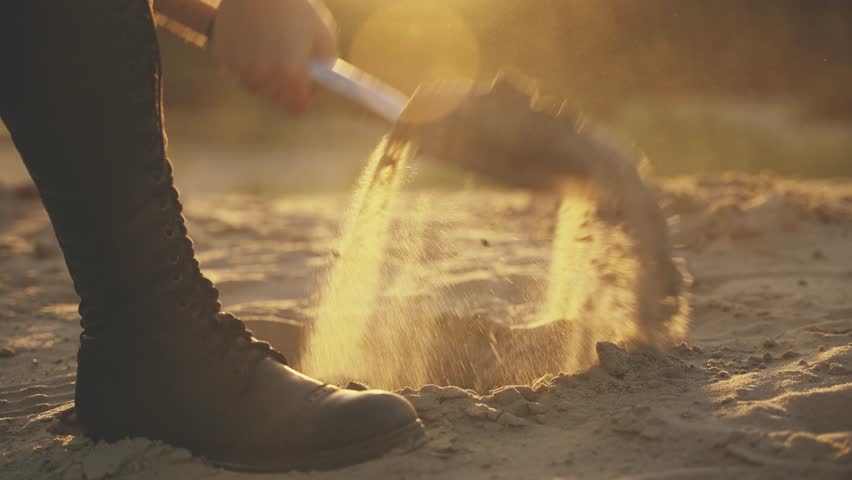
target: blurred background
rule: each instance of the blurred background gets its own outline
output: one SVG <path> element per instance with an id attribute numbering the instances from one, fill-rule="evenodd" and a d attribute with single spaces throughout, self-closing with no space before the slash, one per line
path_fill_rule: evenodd
<path id="1" fill-rule="evenodd" d="M 447 0 L 325 0 L 339 24 L 342 51 L 347 59 L 409 93 L 421 82 L 442 78 L 465 77 L 486 80 L 505 67 L 537 80 L 544 95 L 566 98 L 569 105 L 645 151 L 658 176 L 727 171 L 765 172 L 804 177 L 848 176 L 852 171 L 852 4 L 845 0 Z M 219 72 L 209 55 L 161 32 L 170 148 L 182 189 L 288 192 L 349 190 L 386 125 L 329 94 L 318 92 L 313 110 L 307 116 L 295 119 L 243 93 L 235 83 Z M 435 185 L 457 185 L 463 175 L 443 167 L 423 166 L 425 182 Z M 23 175 L 5 139 L 2 154 L 9 178 Z"/>

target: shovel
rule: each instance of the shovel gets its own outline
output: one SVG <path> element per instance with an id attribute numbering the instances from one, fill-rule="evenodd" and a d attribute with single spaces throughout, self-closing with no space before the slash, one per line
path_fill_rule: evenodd
<path id="1" fill-rule="evenodd" d="M 557 190 L 567 179 L 592 177 L 614 155 L 620 155 L 609 144 L 590 132 L 583 130 L 577 116 L 566 110 L 563 103 L 546 100 L 539 96 L 530 81 L 506 74 L 500 74 L 488 85 L 460 82 L 445 82 L 422 85 L 410 97 L 341 59 L 313 62 L 310 72 L 314 81 L 376 114 L 393 125 L 392 137 L 412 141 L 420 153 L 476 172 L 505 187 L 541 190 Z"/>
<path id="2" fill-rule="evenodd" d="M 624 269 L 624 279 L 601 277 L 597 287 L 635 288 L 637 332 L 644 336 L 638 341 L 659 346 L 683 331 L 688 304 L 684 299 L 688 278 L 672 258 L 666 219 L 658 204 L 656 189 L 640 168 L 641 155 L 622 147 L 599 128 L 582 122 L 560 102 L 542 98 L 529 81 L 504 73 L 488 85 L 453 83 L 428 84 L 418 87 L 410 98 L 343 61 L 337 61 L 313 64 L 312 75 L 317 82 L 367 108 L 393 124 L 390 137 L 414 143 L 416 151 L 476 172 L 505 187 L 530 190 L 558 194 L 556 229 L 561 221 L 562 206 L 580 202 L 581 220 L 566 220 L 570 229 L 560 243 L 554 237 L 554 247 L 569 249 L 562 257 L 564 264 L 554 263 L 555 268 L 586 268 L 603 271 L 611 261 L 620 277 Z M 533 358 L 548 340 L 562 342 L 565 338 L 540 328 L 510 330 L 497 348 L 503 348 L 500 358 Z M 590 301 L 597 292 L 589 294 L 585 302 Z M 525 344 L 536 351 L 525 351 Z"/>

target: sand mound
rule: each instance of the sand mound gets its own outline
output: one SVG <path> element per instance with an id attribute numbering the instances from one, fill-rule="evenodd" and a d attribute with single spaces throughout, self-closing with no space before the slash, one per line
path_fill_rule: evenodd
<path id="1" fill-rule="evenodd" d="M 629 348 L 604 339 L 588 347 L 594 366 L 578 373 L 561 373 L 551 367 L 529 382 L 478 389 L 430 385 L 399 391 L 414 402 L 427 424 L 429 442 L 423 449 L 335 472 L 283 475 L 279 478 L 343 479 L 394 478 L 461 478 L 477 480 L 515 478 L 709 479 L 730 476 L 748 479 L 847 479 L 851 477 L 849 408 L 852 379 L 852 308 L 847 291 L 852 275 L 852 253 L 848 248 L 852 227 L 852 185 L 746 177 L 706 177 L 664 182 L 659 192 L 671 222 L 675 256 L 684 255 L 694 278 L 690 332 L 684 342 L 666 351 Z M 248 478 L 213 468 L 182 450 L 138 438 L 110 445 L 91 443 L 63 418 L 73 387 L 78 328 L 74 293 L 38 201 L 9 194 L 0 203 L 0 247 L 0 372 L 0 479 Z M 222 288 L 222 299 L 265 336 L 285 342 L 318 314 L 312 291 L 339 259 L 337 220 L 346 199 L 327 196 L 268 198 L 246 195 L 211 195 L 191 198 L 187 210 L 202 263 Z M 538 279 L 547 278 L 560 199 L 502 192 L 467 192 L 426 198 L 437 212 L 463 211 L 458 215 L 442 215 L 422 223 L 424 256 L 433 260 L 411 277 L 395 275 L 389 296 L 423 300 L 434 296 L 430 286 L 440 281 L 448 294 L 458 291 L 477 300 L 465 325 L 487 324 L 499 343 L 515 317 L 533 316 L 547 291 L 535 298 L 517 294 L 519 286 L 540 287 Z M 744 208 L 762 230 L 744 237 L 703 231 L 699 220 L 720 200 L 739 198 L 742 205 L 773 205 L 760 199 L 783 198 L 784 207 Z M 403 253 L 390 256 L 386 270 L 404 273 Z M 53 255 L 34 255 L 40 241 Z M 416 205 L 416 197 L 403 195 L 403 204 Z M 445 329 L 462 324 L 448 317 Z"/>

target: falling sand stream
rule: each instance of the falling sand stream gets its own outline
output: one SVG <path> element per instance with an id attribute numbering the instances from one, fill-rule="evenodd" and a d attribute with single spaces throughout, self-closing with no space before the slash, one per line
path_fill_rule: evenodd
<path id="1" fill-rule="evenodd" d="M 417 194 L 415 201 L 402 201 L 401 188 L 407 180 L 413 150 L 408 142 L 388 137 L 376 148 L 360 178 L 341 230 L 338 257 L 326 277 L 315 322 L 307 330 L 300 367 L 310 375 L 342 383 L 353 379 L 377 388 L 394 389 L 433 383 L 452 384 L 484 391 L 501 385 L 527 383 L 549 373 L 580 371 L 595 363 L 595 342 L 610 341 L 631 348 L 666 346 L 685 335 L 688 308 L 684 293 L 685 277 L 671 257 L 665 221 L 656 203 L 656 196 L 640 175 L 635 163 L 613 147 L 584 182 L 571 182 L 554 200 L 553 193 L 542 194 L 541 202 L 553 203 L 551 256 L 534 285 L 517 286 L 522 297 L 535 307 L 511 323 L 496 322 L 478 313 L 477 299 L 450 287 L 433 268 L 434 248 L 444 248 L 434 229 L 434 217 L 449 218 L 465 205 L 438 211 L 430 194 Z M 429 286 L 427 295 L 403 296 L 407 285 Z"/>

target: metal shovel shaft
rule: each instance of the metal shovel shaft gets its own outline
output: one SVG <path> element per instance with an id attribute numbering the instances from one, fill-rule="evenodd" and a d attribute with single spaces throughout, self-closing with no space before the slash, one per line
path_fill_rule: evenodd
<path id="1" fill-rule="evenodd" d="M 313 80 L 330 90 L 372 111 L 392 123 L 397 123 L 409 99 L 406 95 L 342 59 L 314 61 L 310 67 L 310 74 Z"/>

